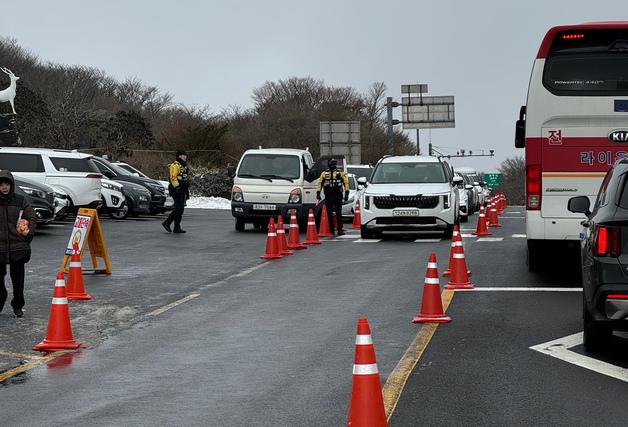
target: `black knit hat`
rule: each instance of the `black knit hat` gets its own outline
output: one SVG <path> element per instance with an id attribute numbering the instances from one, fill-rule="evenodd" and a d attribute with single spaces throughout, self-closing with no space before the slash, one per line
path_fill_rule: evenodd
<path id="1" fill-rule="evenodd" d="M 186 155 L 187 157 L 187 153 L 183 150 L 178 150 L 176 153 L 176 157 L 181 157 L 179 156 Z"/>

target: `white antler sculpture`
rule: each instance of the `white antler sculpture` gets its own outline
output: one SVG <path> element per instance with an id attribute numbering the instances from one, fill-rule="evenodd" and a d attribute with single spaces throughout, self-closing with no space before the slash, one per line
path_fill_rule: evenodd
<path id="1" fill-rule="evenodd" d="M 12 108 L 13 114 L 17 114 L 14 107 L 14 101 L 16 94 L 16 81 L 20 79 L 12 72 L 12 71 L 5 67 L 0 67 L 0 70 L 6 74 L 10 77 L 10 86 L 4 90 L 0 91 L 0 102 L 9 102 Z"/>

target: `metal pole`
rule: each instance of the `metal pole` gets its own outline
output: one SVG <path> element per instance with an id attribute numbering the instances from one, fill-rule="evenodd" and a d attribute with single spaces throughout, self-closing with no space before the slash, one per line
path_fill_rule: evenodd
<path id="1" fill-rule="evenodd" d="M 392 154 L 396 156 L 396 148 L 394 140 L 393 127 L 392 121 L 393 119 L 393 110 L 392 103 L 393 97 L 387 97 L 387 103 L 386 101 L 387 111 L 387 131 L 388 141 L 392 148 Z"/>
<path id="2" fill-rule="evenodd" d="M 419 155 L 421 154 L 420 149 L 420 135 L 418 127 L 416 130 L 416 154 Z"/>
<path id="3" fill-rule="evenodd" d="M 431 141 L 428 145 L 428 155 L 430 156 L 434 155 L 431 153 L 433 153 L 432 148 L 432 144 Z"/>

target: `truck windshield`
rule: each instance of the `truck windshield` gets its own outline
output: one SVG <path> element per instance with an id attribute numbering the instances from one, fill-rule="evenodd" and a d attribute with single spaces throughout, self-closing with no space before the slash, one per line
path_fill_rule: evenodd
<path id="1" fill-rule="evenodd" d="M 376 168 L 371 179 L 373 184 L 401 183 L 445 183 L 447 180 L 441 163 L 380 163 Z"/>
<path id="2" fill-rule="evenodd" d="M 299 157 L 294 155 L 264 154 L 246 154 L 242 160 L 238 170 L 238 177 L 242 177 L 249 178 L 253 177 L 270 178 L 296 179 L 300 177 L 301 173 L 301 163 Z"/>

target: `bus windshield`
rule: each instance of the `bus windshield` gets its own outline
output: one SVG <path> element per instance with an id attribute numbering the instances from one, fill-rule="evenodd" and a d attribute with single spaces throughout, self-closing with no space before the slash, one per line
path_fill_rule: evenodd
<path id="1" fill-rule="evenodd" d="M 546 60 L 543 76 L 543 82 L 546 88 L 557 95 L 628 95 L 628 29 L 621 30 L 596 30 L 574 31 L 559 33 L 552 44 Z"/>

